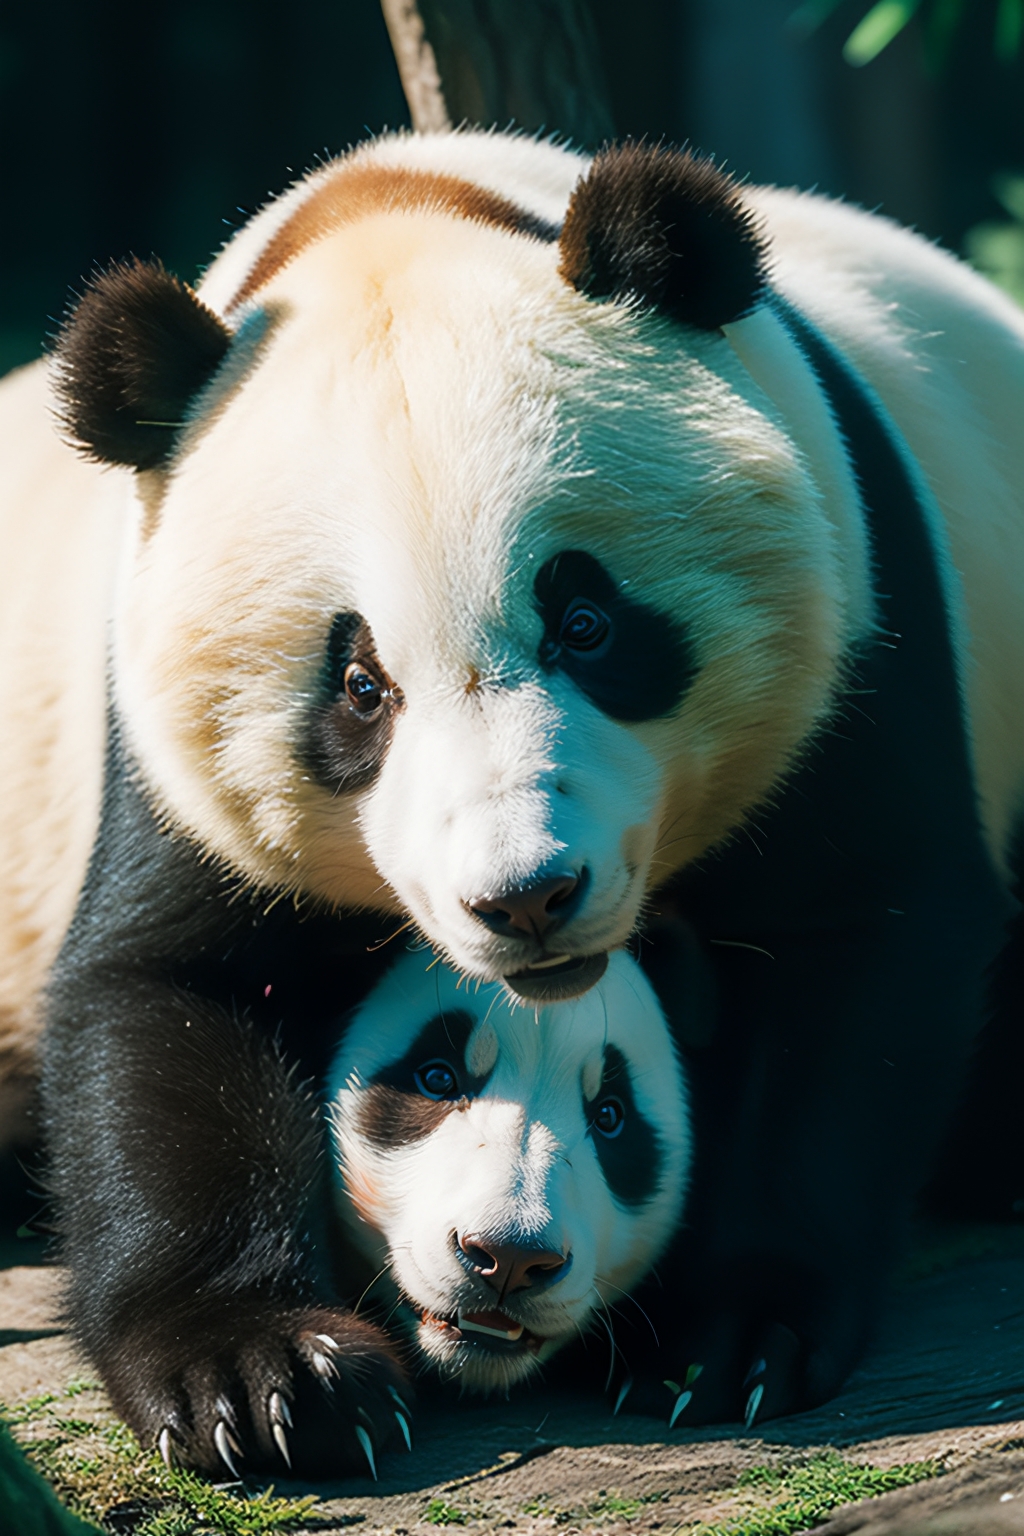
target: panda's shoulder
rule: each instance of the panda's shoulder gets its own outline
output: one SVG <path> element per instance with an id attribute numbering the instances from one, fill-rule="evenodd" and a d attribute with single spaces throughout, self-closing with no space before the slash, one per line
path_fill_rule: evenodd
<path id="1" fill-rule="evenodd" d="M 1024 313 L 1009 298 L 952 253 L 926 237 L 877 211 L 871 212 L 847 202 L 812 193 L 774 187 L 748 187 L 744 195 L 760 217 L 770 245 L 773 285 L 826 328 L 899 331 L 906 341 L 919 328 L 930 333 L 936 316 L 945 312 L 953 323 L 967 317 L 972 325 L 1024 341 Z"/>

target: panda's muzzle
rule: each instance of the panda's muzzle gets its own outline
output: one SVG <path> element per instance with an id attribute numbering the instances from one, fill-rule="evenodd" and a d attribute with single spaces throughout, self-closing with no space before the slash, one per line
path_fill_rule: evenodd
<path id="1" fill-rule="evenodd" d="M 504 979 L 511 991 L 530 1001 L 555 1002 L 583 994 L 599 979 L 607 966 L 607 955 L 575 956 L 558 952 L 555 934 L 579 912 L 590 882 L 589 870 L 584 866 L 578 873 L 564 869 L 549 870 L 530 882 L 472 898 L 465 903 L 468 910 L 494 933 L 511 938 L 532 939 L 545 949 L 540 958 L 519 970 L 506 974 Z"/>

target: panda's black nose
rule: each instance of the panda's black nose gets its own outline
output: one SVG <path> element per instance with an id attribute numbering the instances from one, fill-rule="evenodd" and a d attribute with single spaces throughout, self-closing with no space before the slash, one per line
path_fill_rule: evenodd
<path id="1" fill-rule="evenodd" d="M 578 875 L 571 870 L 553 871 L 535 881 L 492 894 L 481 895 L 470 899 L 466 904 L 476 917 L 494 932 L 504 935 L 542 938 L 567 921 L 579 905 L 586 883 L 587 873 L 585 869 Z"/>
<path id="2" fill-rule="evenodd" d="M 526 1243 L 496 1241 L 485 1234 L 465 1234 L 458 1237 L 458 1248 L 462 1262 L 502 1296 L 514 1292 L 550 1284 L 566 1272 L 570 1258 L 562 1253 Z"/>

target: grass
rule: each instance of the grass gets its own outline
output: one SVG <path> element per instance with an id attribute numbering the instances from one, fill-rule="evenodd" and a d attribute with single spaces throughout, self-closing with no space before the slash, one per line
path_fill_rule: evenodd
<path id="1" fill-rule="evenodd" d="M 941 1475 L 942 1466 L 934 1461 L 913 1462 L 882 1469 L 863 1463 L 849 1461 L 833 1450 L 816 1454 L 803 1462 L 775 1467 L 754 1467 L 739 1477 L 737 1487 L 740 1494 L 751 1496 L 751 1506 L 720 1522 L 690 1525 L 687 1536 L 792 1536 L 820 1524 L 837 1508 Z"/>
<path id="2" fill-rule="evenodd" d="M 435 1498 L 430 1501 L 424 1514 L 424 1520 L 428 1523 L 441 1526 L 466 1524 L 469 1517 L 466 1513 L 447 1503 L 443 1499 Z"/>
<path id="3" fill-rule="evenodd" d="M 9 1409 L 6 1423 L 33 1465 L 75 1515 L 106 1531 L 131 1529 L 135 1536 L 268 1536 L 352 1523 L 354 1517 L 318 1514 L 316 1497 L 279 1498 L 272 1488 L 249 1497 L 239 1488 L 216 1487 L 184 1470 L 168 1470 L 155 1453 L 143 1450 L 127 1428 L 114 1418 L 96 1383 L 76 1380 L 60 1393 L 47 1392 Z M 679 1536 L 789 1536 L 813 1528 L 842 1506 L 941 1475 L 943 1468 L 937 1461 L 920 1461 L 884 1468 L 847 1459 L 835 1450 L 800 1455 L 775 1465 L 753 1467 L 739 1476 L 734 1487 L 718 1494 L 719 1515 L 709 1521 L 678 1525 Z M 675 1496 L 663 1491 L 634 1496 L 603 1489 L 598 1499 L 581 1509 L 552 1508 L 542 1497 L 523 1506 L 522 1514 L 546 1516 L 558 1528 L 584 1519 L 625 1528 L 653 1504 L 671 1505 Z M 436 1496 L 427 1503 L 422 1518 L 429 1525 L 460 1527 L 479 1517 L 479 1510 L 468 1512 Z"/>
<path id="4" fill-rule="evenodd" d="M 776 1467 L 758 1466 L 740 1475 L 734 1488 L 721 1496 L 730 1509 L 721 1521 L 677 1524 L 672 1531 L 680 1536 L 792 1536 L 818 1525 L 839 1507 L 940 1475 L 943 1468 L 935 1461 L 915 1462 L 884 1469 L 848 1460 L 835 1451 L 824 1451 Z M 550 1518 L 557 1527 L 588 1520 L 628 1523 L 652 1504 L 669 1503 L 672 1495 L 664 1491 L 630 1497 L 617 1493 L 604 1494 L 584 1508 L 555 1509 L 541 1499 L 524 1504 L 522 1513 Z"/>
<path id="5" fill-rule="evenodd" d="M 168 1470 L 155 1452 L 143 1450 L 128 1429 L 101 1406 L 79 1408 L 79 1400 L 99 1391 L 96 1383 L 75 1381 L 60 1394 L 44 1393 L 7 1410 L 6 1422 L 32 1464 L 74 1513 L 109 1530 L 108 1521 L 131 1515 L 135 1536 L 260 1536 L 308 1530 L 322 1523 L 314 1511 L 317 1498 L 286 1499 L 275 1496 L 272 1488 L 253 1496 L 213 1486 L 185 1470 Z"/>

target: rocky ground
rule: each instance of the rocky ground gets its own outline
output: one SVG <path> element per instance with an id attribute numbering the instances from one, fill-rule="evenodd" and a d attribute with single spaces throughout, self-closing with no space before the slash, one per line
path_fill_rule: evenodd
<path id="1" fill-rule="evenodd" d="M 316 1493 L 321 1501 L 309 1517 L 313 1530 L 416 1536 L 446 1524 L 479 1530 L 594 1532 L 618 1529 L 672 1536 L 698 1530 L 770 1536 L 816 1526 L 829 1536 L 985 1536 L 1024 1531 L 1024 1251 L 1008 1251 L 1005 1239 L 987 1243 L 975 1233 L 961 1252 L 941 1256 L 943 1267 L 907 1280 L 895 1290 L 876 1347 L 840 1397 L 820 1411 L 767 1425 L 755 1436 L 728 1429 L 668 1433 L 664 1423 L 624 1415 L 613 1419 L 601 1403 L 542 1388 L 510 1402 L 465 1402 L 419 1415 L 413 1454 L 394 1451 L 381 1457 L 380 1480 L 308 1488 L 278 1482 L 277 1495 Z M 167 1493 L 149 1462 L 135 1491 L 130 1480 L 89 1503 L 89 1477 L 105 1488 L 104 1455 L 126 1453 L 109 1409 L 54 1322 L 57 1273 L 35 1264 L 0 1269 L 0 1398 L 22 1442 L 41 1446 L 43 1467 L 115 1531 L 143 1531 Z M 247 1528 L 197 1514 L 191 1526 L 175 1504 L 175 1532 Z"/>

